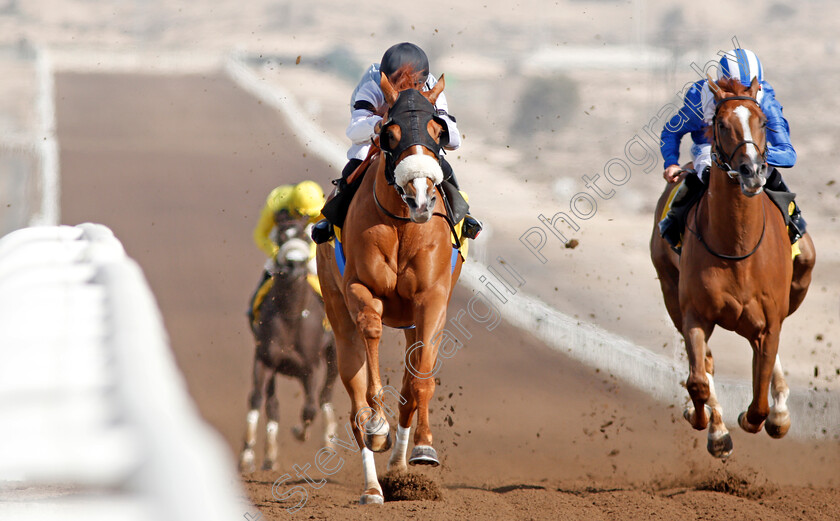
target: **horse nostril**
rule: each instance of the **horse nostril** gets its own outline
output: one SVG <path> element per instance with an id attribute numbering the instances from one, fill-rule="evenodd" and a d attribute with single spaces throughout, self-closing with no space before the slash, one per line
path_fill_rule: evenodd
<path id="1" fill-rule="evenodd" d="M 746 177 L 750 177 L 754 175 L 756 173 L 754 168 L 749 164 L 744 163 L 740 166 L 739 170 L 741 175 L 745 176 Z"/>

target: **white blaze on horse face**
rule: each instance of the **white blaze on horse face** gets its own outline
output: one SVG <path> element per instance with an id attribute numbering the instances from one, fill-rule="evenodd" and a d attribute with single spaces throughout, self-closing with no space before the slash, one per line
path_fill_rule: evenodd
<path id="1" fill-rule="evenodd" d="M 743 140 L 749 142 L 753 141 L 749 122 L 751 114 L 748 108 L 744 106 L 737 106 L 733 112 L 738 116 L 743 128 Z M 759 156 L 757 147 L 752 143 L 747 143 L 745 146 L 745 151 L 752 163 L 759 163 Z"/>
<path id="2" fill-rule="evenodd" d="M 425 209 L 426 205 L 428 204 L 428 200 L 426 192 L 426 178 L 414 178 L 411 182 L 414 187 L 415 191 L 415 202 L 418 209 Z"/>

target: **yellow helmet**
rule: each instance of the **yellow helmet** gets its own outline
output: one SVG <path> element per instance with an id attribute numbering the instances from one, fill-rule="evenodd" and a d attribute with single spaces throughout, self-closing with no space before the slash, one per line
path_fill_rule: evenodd
<path id="1" fill-rule="evenodd" d="M 308 180 L 299 183 L 295 186 L 291 194 L 289 204 L 289 210 L 303 216 L 313 218 L 319 216 L 324 204 L 324 194 L 322 188 L 315 182 Z"/>

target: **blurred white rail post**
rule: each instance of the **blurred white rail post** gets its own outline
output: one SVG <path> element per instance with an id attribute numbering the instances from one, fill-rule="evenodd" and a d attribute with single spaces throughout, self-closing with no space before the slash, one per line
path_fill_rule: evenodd
<path id="1" fill-rule="evenodd" d="M 59 224 L 60 206 L 60 192 L 58 146 L 56 135 L 56 125 L 54 76 L 51 58 L 45 49 L 38 49 L 36 60 L 38 133 L 36 144 L 41 185 L 41 201 L 40 212 L 31 218 L 30 225 L 55 225 Z"/>
<path id="2" fill-rule="evenodd" d="M 119 520 L 123 521 L 236 520 L 254 510 L 244 499 L 232 460 L 221 440 L 200 418 L 174 361 L 156 302 L 137 263 L 127 257 L 122 246 L 109 229 L 99 224 L 72 226 L 48 226 L 20 229 L 0 239 L 0 519 L 29 520 Z"/>

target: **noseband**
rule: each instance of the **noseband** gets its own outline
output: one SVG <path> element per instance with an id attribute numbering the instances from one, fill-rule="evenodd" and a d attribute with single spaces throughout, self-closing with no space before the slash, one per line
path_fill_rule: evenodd
<path id="1" fill-rule="evenodd" d="M 760 153 L 763 165 L 766 161 L 766 145 L 763 151 L 759 147 L 757 143 L 751 140 L 743 140 L 739 142 L 727 157 L 726 161 L 721 161 L 720 153 L 725 153 L 719 139 L 718 128 L 718 117 L 720 110 L 725 102 L 739 100 L 746 100 L 754 102 L 760 108 L 759 102 L 754 98 L 747 96 L 733 96 L 719 100 L 712 122 L 714 145 L 714 149 L 711 154 L 712 159 L 716 166 L 726 173 L 730 178 L 734 179 L 740 176 L 740 172 L 736 171 L 731 167 L 731 163 L 737 151 L 742 147 L 752 143 Z"/>
<path id="2" fill-rule="evenodd" d="M 379 145 L 385 155 L 386 165 L 386 179 L 390 185 L 395 185 L 395 171 L 397 159 L 403 152 L 416 145 L 423 146 L 434 154 L 435 159 L 440 163 L 442 146 L 432 138 L 428 131 L 428 122 L 434 121 L 441 125 L 445 133 L 447 128 L 445 121 L 439 116 L 433 104 L 428 100 L 417 89 L 408 89 L 400 92 L 398 98 L 388 112 L 388 119 L 381 125 Z M 390 141 L 387 136 L 387 130 L 394 125 L 399 126 L 401 133 L 399 142 L 395 147 L 390 147 Z M 402 187 L 396 186 L 398 192 L 403 195 Z M 442 133 L 440 141 L 444 141 L 445 135 Z"/>

